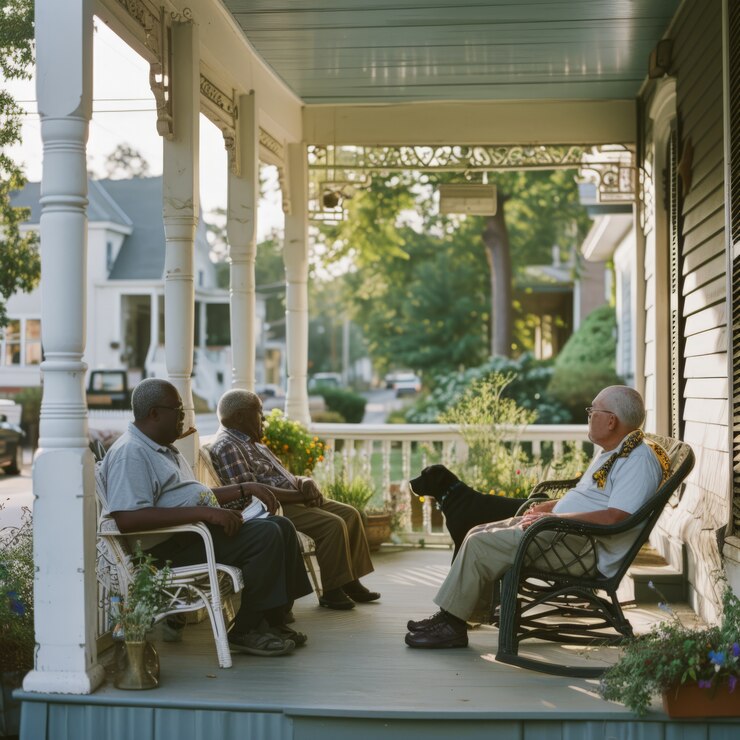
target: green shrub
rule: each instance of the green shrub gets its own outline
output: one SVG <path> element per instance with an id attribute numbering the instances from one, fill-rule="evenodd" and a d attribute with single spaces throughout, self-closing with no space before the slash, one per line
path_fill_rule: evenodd
<path id="1" fill-rule="evenodd" d="M 342 415 L 335 411 L 325 410 L 327 411 L 320 411 L 312 414 L 312 421 L 316 423 L 344 423 L 346 421 Z"/>
<path id="2" fill-rule="evenodd" d="M 342 475 L 334 480 L 322 484 L 321 491 L 330 499 L 352 506 L 362 513 L 376 494 L 374 483 L 368 476 L 354 476 L 351 481 L 344 470 Z"/>
<path id="3" fill-rule="evenodd" d="M 32 668 L 35 645 L 33 605 L 33 588 L 34 572 L 31 517 L 29 509 L 24 509 L 22 524 L 18 527 L 6 527 L 0 530 L 0 665 L 3 671 L 24 671 Z"/>
<path id="4" fill-rule="evenodd" d="M 528 352 L 515 359 L 495 357 L 479 367 L 437 376 L 433 379 L 433 391 L 421 398 L 406 412 L 405 420 L 410 423 L 436 423 L 441 415 L 459 401 L 470 386 L 495 374 L 508 376 L 510 380 L 502 392 L 503 397 L 515 400 L 518 406 L 536 413 L 535 423 L 546 424 L 568 423 L 571 419 L 570 413 L 560 404 L 553 400 L 548 390 L 553 371 L 553 362 L 537 360 Z"/>
<path id="5" fill-rule="evenodd" d="M 606 386 L 624 383 L 615 370 L 616 348 L 616 319 L 613 307 L 606 305 L 591 312 L 580 327 L 569 339 L 556 359 L 549 392 L 552 397 L 567 408 L 575 422 L 586 422 L 584 408 L 590 405 L 594 397 Z"/>
<path id="6" fill-rule="evenodd" d="M 13 400 L 17 403 L 22 406 L 21 421 L 21 426 L 26 436 L 25 443 L 34 448 L 37 446 L 40 420 L 40 412 L 42 393 L 42 388 L 39 386 L 35 387 L 26 387 L 15 395 Z"/>
<path id="7" fill-rule="evenodd" d="M 588 465 L 587 456 L 578 448 L 568 450 L 557 460 L 546 463 L 541 459 L 531 459 L 519 445 L 519 434 L 523 427 L 533 423 L 535 412 L 519 406 L 515 400 L 505 396 L 505 391 L 511 381 L 511 376 L 494 374 L 469 386 L 459 401 L 439 418 L 441 422 L 459 425 L 461 434 L 468 449 L 467 459 L 461 464 L 451 466 L 454 472 L 470 486 L 486 493 L 512 497 L 526 497 L 537 482 L 547 479 L 560 479 L 578 477 Z"/>
<path id="8" fill-rule="evenodd" d="M 315 392 L 323 397 L 329 411 L 334 411 L 340 414 L 347 423 L 360 423 L 364 416 L 366 403 L 366 399 L 361 395 L 344 389 L 319 385 Z"/>
<path id="9" fill-rule="evenodd" d="M 310 474 L 317 462 L 323 460 L 325 445 L 318 437 L 312 437 L 303 425 L 296 421 L 287 419 L 279 409 L 273 409 L 265 418 L 263 432 L 263 441 L 281 461 L 289 471 L 296 475 Z"/>

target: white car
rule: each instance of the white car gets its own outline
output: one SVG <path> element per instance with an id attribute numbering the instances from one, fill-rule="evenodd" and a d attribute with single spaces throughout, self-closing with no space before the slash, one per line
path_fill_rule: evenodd
<path id="1" fill-rule="evenodd" d="M 393 379 L 392 384 L 392 388 L 395 392 L 396 397 L 400 397 L 406 395 L 414 395 L 421 390 L 421 380 L 418 375 L 411 373 L 397 373 Z"/>

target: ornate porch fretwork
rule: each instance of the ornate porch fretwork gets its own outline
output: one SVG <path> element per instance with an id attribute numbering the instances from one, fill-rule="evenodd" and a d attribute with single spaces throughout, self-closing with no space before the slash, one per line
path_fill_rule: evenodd
<path id="1" fill-rule="evenodd" d="M 264 149 L 269 154 L 264 158 L 270 160 L 277 158 L 282 162 L 285 160 L 283 144 L 260 126 L 259 131 L 259 141 L 260 147 Z"/>
<path id="2" fill-rule="evenodd" d="M 291 214 L 291 204 L 286 171 L 286 166 L 282 165 L 277 166 L 278 182 L 282 197 L 282 209 L 284 214 Z"/>
<path id="3" fill-rule="evenodd" d="M 655 192 L 652 161 L 647 159 L 642 167 L 638 169 L 639 181 L 639 199 L 643 206 L 639 210 L 640 226 L 645 236 L 652 231 L 654 223 L 654 200 Z"/>
<path id="4" fill-rule="evenodd" d="M 411 170 L 429 173 L 440 172 L 462 172 L 467 176 L 498 171 L 572 168 L 578 169 L 580 178 L 596 183 L 599 202 L 631 202 L 635 196 L 634 153 L 624 145 L 593 147 L 566 145 L 469 146 L 447 145 L 443 146 L 355 147 L 351 146 L 309 146 L 308 151 L 308 163 L 310 176 L 310 209 L 315 218 L 321 220 L 341 218 L 341 200 L 349 198 L 355 188 L 366 186 L 374 173 Z"/>
<path id="5" fill-rule="evenodd" d="M 117 4 L 136 22 L 128 27 L 136 35 L 138 40 L 150 53 L 150 70 L 149 77 L 150 87 L 155 98 L 157 113 L 157 130 L 160 135 L 171 140 L 173 136 L 173 117 L 171 93 L 171 52 L 170 31 L 172 19 L 171 14 L 165 11 L 164 7 L 156 5 L 148 0 L 116 0 Z"/>
<path id="6" fill-rule="evenodd" d="M 232 89 L 230 94 L 225 92 L 202 72 L 200 76 L 200 94 L 202 112 L 221 130 L 228 157 L 230 173 L 240 176 L 239 151 L 239 138 L 237 134 L 238 108 L 236 91 Z"/>

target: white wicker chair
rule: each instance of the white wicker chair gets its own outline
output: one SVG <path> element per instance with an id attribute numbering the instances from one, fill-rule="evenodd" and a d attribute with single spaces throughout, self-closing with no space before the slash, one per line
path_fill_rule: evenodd
<path id="1" fill-rule="evenodd" d="M 303 554 L 306 569 L 313 586 L 317 598 L 321 597 L 322 591 L 320 576 L 320 570 L 316 554 L 315 541 L 305 533 L 297 531 L 298 540 Z M 195 473 L 198 480 L 211 488 L 218 487 L 222 485 L 213 465 L 209 445 L 205 444 L 200 447 Z M 279 507 L 277 513 L 282 515 L 282 507 Z"/>
<path id="2" fill-rule="evenodd" d="M 220 668 L 228 668 L 232 665 L 227 636 L 227 625 L 230 620 L 225 615 L 229 596 L 242 590 L 244 584 L 241 570 L 237 567 L 216 563 L 211 535 L 206 526 L 200 523 L 157 529 L 157 533 L 194 532 L 203 538 L 207 562 L 190 566 L 172 567 L 173 578 L 169 593 L 170 601 L 168 607 L 157 616 L 158 620 L 172 614 L 192 612 L 205 608 L 211 621 Z M 104 479 L 99 462 L 96 468 L 96 495 L 99 520 L 97 569 L 98 579 L 108 594 L 118 593 L 125 597 L 133 576 L 133 563 L 127 537 L 153 533 L 149 532 L 132 532 L 124 536 L 118 529 L 114 520 L 108 514 Z"/>

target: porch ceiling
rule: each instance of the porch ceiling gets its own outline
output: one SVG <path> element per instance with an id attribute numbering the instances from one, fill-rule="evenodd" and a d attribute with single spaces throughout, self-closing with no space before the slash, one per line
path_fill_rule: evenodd
<path id="1" fill-rule="evenodd" d="M 418 101 L 573 100 L 633 100 L 647 73 L 648 54 L 665 32 L 681 0 L 383 0 L 222 0 L 254 48 L 305 104 L 335 104 L 400 103 Z"/>

